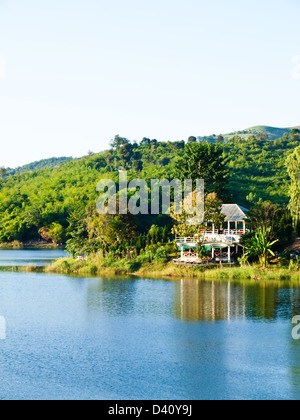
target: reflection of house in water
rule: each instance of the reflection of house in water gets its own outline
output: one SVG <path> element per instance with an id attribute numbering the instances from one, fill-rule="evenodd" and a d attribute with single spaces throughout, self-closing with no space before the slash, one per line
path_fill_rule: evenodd
<path id="1" fill-rule="evenodd" d="M 174 262 L 182 262 L 195 263 L 199 262 L 197 250 L 200 243 L 206 250 L 211 252 L 212 261 L 217 262 L 224 262 L 231 263 L 233 258 L 243 253 L 243 248 L 240 244 L 241 236 L 247 232 L 246 226 L 247 214 L 248 210 L 236 204 L 223 204 L 221 212 L 225 217 L 225 225 L 218 229 L 217 230 L 213 224 L 207 224 L 207 229 L 202 230 L 202 236 L 200 237 L 196 235 L 193 237 L 176 237 L 176 241 L 178 248 L 181 252 L 181 258 Z M 195 224 L 196 218 L 187 221 L 186 223 Z"/>
<path id="2" fill-rule="evenodd" d="M 192 280 L 182 280 L 176 284 L 175 316 L 180 319 L 191 322 L 204 321 L 239 320 L 250 319 L 259 320 L 257 319 L 272 320 L 282 317 L 285 319 L 291 319 L 294 312 L 295 299 L 290 295 L 288 290 L 281 294 L 281 288 L 284 288 L 284 284 L 269 284 L 262 282 L 245 282 L 241 283 Z M 282 310 L 283 306 L 285 309 L 283 314 Z"/>
<path id="3" fill-rule="evenodd" d="M 177 285 L 177 301 L 175 307 L 176 316 L 181 319 L 194 322 L 199 321 L 214 321 L 236 319 L 245 319 L 245 297 L 242 292 L 246 291 L 233 287 L 232 282 L 209 282 L 198 280 L 181 280 Z"/>

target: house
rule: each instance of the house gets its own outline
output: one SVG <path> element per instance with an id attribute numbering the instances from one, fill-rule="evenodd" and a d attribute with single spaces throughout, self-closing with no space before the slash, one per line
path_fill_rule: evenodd
<path id="1" fill-rule="evenodd" d="M 201 246 L 211 252 L 212 260 L 216 262 L 224 262 L 231 263 L 233 257 L 239 254 L 241 250 L 240 240 L 242 235 L 248 232 L 246 224 L 248 219 L 247 214 L 248 210 L 245 208 L 236 204 L 223 204 L 222 207 L 221 212 L 225 217 L 225 224 L 220 229 L 216 229 L 213 224 L 207 223 L 207 229 L 203 229 L 201 235 L 196 235 L 193 237 L 176 237 L 176 241 L 178 248 L 181 252 L 181 258 L 176 262 L 198 262 L 198 247 Z M 188 223 L 192 223 L 192 218 L 186 222 Z"/>

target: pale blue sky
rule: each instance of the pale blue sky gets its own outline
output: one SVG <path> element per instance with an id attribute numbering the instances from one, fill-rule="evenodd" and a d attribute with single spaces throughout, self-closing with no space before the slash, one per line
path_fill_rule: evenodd
<path id="1" fill-rule="evenodd" d="M 107 0 L 0 0 L 0 139 L 1 143 L 0 166 L 14 166 L 43 158 L 62 155 L 81 156 L 91 150 L 95 152 L 106 149 L 110 140 L 116 134 L 140 141 L 144 136 L 161 140 L 185 140 L 191 135 L 203 135 L 224 133 L 260 124 L 282 127 L 300 125 L 299 101 L 300 83 L 300 31 L 299 27 L 300 7 L 299 0 Z"/>

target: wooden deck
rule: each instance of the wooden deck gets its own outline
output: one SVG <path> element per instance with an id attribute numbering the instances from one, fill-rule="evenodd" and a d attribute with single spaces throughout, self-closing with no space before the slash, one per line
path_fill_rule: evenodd
<path id="1" fill-rule="evenodd" d="M 183 261 L 180 259 L 176 260 L 173 260 L 173 263 L 177 265 L 180 265 L 186 267 L 196 267 L 194 266 L 203 267 L 209 267 L 216 266 L 214 267 L 225 266 L 231 266 L 235 264 L 234 262 L 229 263 L 227 262 L 217 262 L 213 260 L 206 260 L 205 262 L 197 260 L 193 261 Z"/>

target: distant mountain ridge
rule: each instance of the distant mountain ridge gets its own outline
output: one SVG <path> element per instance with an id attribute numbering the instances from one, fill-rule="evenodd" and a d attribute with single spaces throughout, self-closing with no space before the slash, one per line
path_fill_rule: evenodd
<path id="1" fill-rule="evenodd" d="M 52 158 L 44 159 L 37 161 L 21 166 L 17 168 L 6 168 L 7 174 L 11 174 L 13 175 L 19 173 L 30 172 L 42 169 L 49 168 L 54 168 L 71 161 L 74 159 L 71 157 L 54 157 Z"/>
<path id="2" fill-rule="evenodd" d="M 269 139 L 270 140 L 274 140 L 274 139 L 283 137 L 284 134 L 287 133 L 289 134 L 292 130 L 293 128 L 297 128 L 299 127 L 284 128 L 280 128 L 261 125 L 262 126 L 257 126 L 251 127 L 247 129 L 233 133 L 226 134 L 225 136 L 228 137 L 232 137 L 235 135 L 245 136 L 267 134 Z"/>
<path id="3" fill-rule="evenodd" d="M 282 138 L 285 133 L 289 134 L 294 128 L 300 130 L 300 126 L 291 127 L 287 128 L 282 128 L 260 125 L 248 128 L 244 130 L 236 131 L 231 133 L 221 134 L 227 143 L 232 137 L 238 136 L 243 139 L 247 139 L 250 135 L 267 135 L 269 140 L 274 140 L 278 138 Z M 50 168 L 54 168 L 74 160 L 74 157 L 51 157 L 53 158 L 39 160 L 16 168 L 6 168 L 7 175 L 35 171 L 41 169 Z M 218 138 L 217 134 L 213 134 L 209 136 L 199 136 L 198 139 L 216 142 Z"/>
<path id="4" fill-rule="evenodd" d="M 257 125 L 259 126 L 254 126 L 243 130 L 232 132 L 233 133 L 222 134 L 223 138 L 227 141 L 236 136 L 238 136 L 245 139 L 252 135 L 267 135 L 268 140 L 274 140 L 278 138 L 282 138 L 286 132 L 288 134 L 294 129 L 300 129 L 300 126 L 281 128 L 261 125 Z M 218 139 L 218 136 L 214 134 L 210 136 L 199 137 L 201 138 L 199 139 L 211 141 Z"/>
<path id="5" fill-rule="evenodd" d="M 226 134 L 224 137 L 232 137 L 235 135 L 239 135 L 242 137 L 252 135 L 256 135 L 267 134 L 269 140 L 274 140 L 278 138 L 282 138 L 285 133 L 289 134 L 293 129 L 300 129 L 300 126 L 282 128 L 267 126 L 262 125 L 258 126 L 254 126 L 244 130 L 233 133 Z"/>

